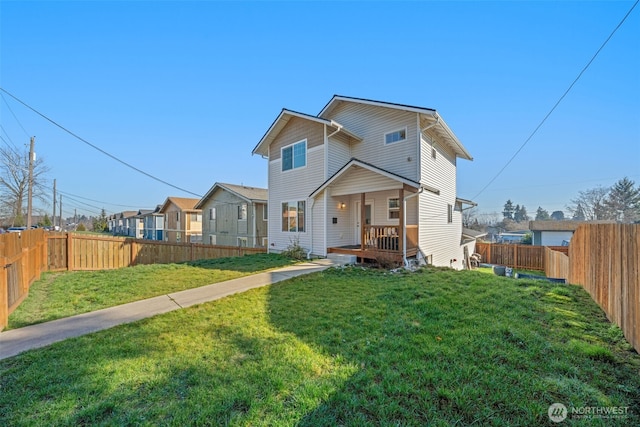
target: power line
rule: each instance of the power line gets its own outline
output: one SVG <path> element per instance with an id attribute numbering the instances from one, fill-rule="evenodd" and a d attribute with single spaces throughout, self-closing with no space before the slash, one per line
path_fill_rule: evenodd
<path id="1" fill-rule="evenodd" d="M 154 180 L 178 190 L 201 198 L 203 196 L 172 184 L 159 178 L 136 167 L 113 155 L 93 144 L 64 127 L 29 105 L 0 86 L 0 90 L 10 96 L 15 100 L 54 125 L 82 142 L 105 155 L 129 168 Z"/>
<path id="2" fill-rule="evenodd" d="M 27 137 L 28 138 L 32 137 L 30 136 L 32 135 L 28 132 L 26 130 L 20 121 L 15 114 L 6 100 L 5 97 L 0 94 L 1 97 L 4 102 L 14 118 L 23 131 Z"/>
<path id="3" fill-rule="evenodd" d="M 72 196 L 81 199 L 97 203 L 100 203 L 104 205 L 115 206 L 123 207 L 127 208 L 131 208 L 131 206 L 129 205 L 116 204 L 98 200 L 88 198 L 70 193 L 65 192 L 58 190 L 58 193 L 62 194 L 66 196 Z M 101 209 L 103 208 L 98 208 Z"/>
<path id="4" fill-rule="evenodd" d="M 506 163 L 490 181 L 472 198 L 475 199 L 487 189 L 502 173 L 517 156 L 538 131 L 567 95 L 593 62 L 601 51 L 613 36 L 626 20 L 640 0 L 636 0 L 636 1 L 619 23 L 613 30 L 588 62 L 554 105 L 524 142 Z"/>

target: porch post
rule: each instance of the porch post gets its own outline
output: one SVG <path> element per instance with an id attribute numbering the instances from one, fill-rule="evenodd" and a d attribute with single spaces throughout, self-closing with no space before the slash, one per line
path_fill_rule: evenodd
<path id="1" fill-rule="evenodd" d="M 398 248 L 400 253 L 404 253 L 403 242 L 404 244 L 405 222 L 405 217 L 404 188 L 399 188 L 399 202 L 400 212 L 399 225 Z"/>
<path id="2" fill-rule="evenodd" d="M 361 209 L 360 216 L 361 240 L 361 250 L 364 251 L 365 247 L 365 217 L 366 219 L 365 210 L 365 193 L 361 193 L 361 200 L 360 205 Z"/>

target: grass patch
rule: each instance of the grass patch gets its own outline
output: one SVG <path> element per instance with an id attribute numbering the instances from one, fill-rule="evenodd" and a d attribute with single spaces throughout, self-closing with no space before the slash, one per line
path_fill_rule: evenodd
<path id="1" fill-rule="evenodd" d="M 415 273 L 394 273 L 355 267 L 330 269 L 208 303 L 66 341 L 0 361 L 0 425 L 238 425 L 301 426 L 334 425 L 354 426 L 551 425 L 546 411 L 554 401 L 569 407 L 628 406 L 628 418 L 609 420 L 567 420 L 568 425 L 638 425 L 640 409 L 640 356 L 629 348 L 618 329 L 607 322 L 602 312 L 581 288 L 567 285 L 560 294 L 568 299 L 549 298 L 557 284 L 531 280 L 513 280 L 470 271 L 422 269 Z"/>
<path id="2" fill-rule="evenodd" d="M 41 279 L 32 285 L 28 297 L 9 317 L 8 330 L 114 306 L 143 299 L 229 280 L 294 263 L 291 259 L 275 254 L 253 254 L 242 257 L 232 257 L 171 264 L 140 265 L 116 270 L 61 272 L 46 272 Z"/>

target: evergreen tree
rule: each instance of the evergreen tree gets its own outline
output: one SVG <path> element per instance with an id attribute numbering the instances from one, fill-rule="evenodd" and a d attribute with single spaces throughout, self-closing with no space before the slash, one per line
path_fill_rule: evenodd
<path id="1" fill-rule="evenodd" d="M 614 184 L 611 188 L 608 196 L 604 203 L 607 208 L 611 213 L 612 217 L 619 221 L 627 223 L 631 223 L 640 219 L 640 186 L 635 188 L 635 183 L 631 180 L 625 177 Z"/>
<path id="2" fill-rule="evenodd" d="M 507 201 L 504 206 L 503 215 L 504 219 L 506 219 L 513 220 L 514 218 L 515 208 L 511 200 L 507 200 Z"/>
<path id="3" fill-rule="evenodd" d="M 517 205 L 516 208 L 514 215 L 514 220 L 517 222 L 524 222 L 529 220 L 529 217 L 527 213 L 526 207 L 523 205 L 524 206 Z"/>
<path id="4" fill-rule="evenodd" d="M 548 220 L 550 219 L 549 212 L 541 207 L 538 207 L 537 211 L 536 212 L 535 220 L 539 221 L 540 220 Z"/>
<path id="5" fill-rule="evenodd" d="M 551 219 L 559 221 L 566 219 L 563 211 L 558 210 L 551 213 Z"/>
<path id="6" fill-rule="evenodd" d="M 102 208 L 100 216 L 98 218 L 94 218 L 93 223 L 93 231 L 100 232 L 104 232 L 108 230 L 108 224 L 105 210 L 103 209 Z"/>
<path id="7" fill-rule="evenodd" d="M 575 220 L 580 221 L 584 221 L 586 217 L 583 209 L 580 203 L 578 203 L 574 211 L 572 219 Z"/>

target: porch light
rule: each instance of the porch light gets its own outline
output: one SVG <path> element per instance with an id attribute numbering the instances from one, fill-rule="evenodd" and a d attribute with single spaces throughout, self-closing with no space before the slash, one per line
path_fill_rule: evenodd
<path id="1" fill-rule="evenodd" d="M 346 204 L 343 202 L 342 201 L 339 205 L 340 210 L 341 209 L 345 209 L 346 208 Z"/>

